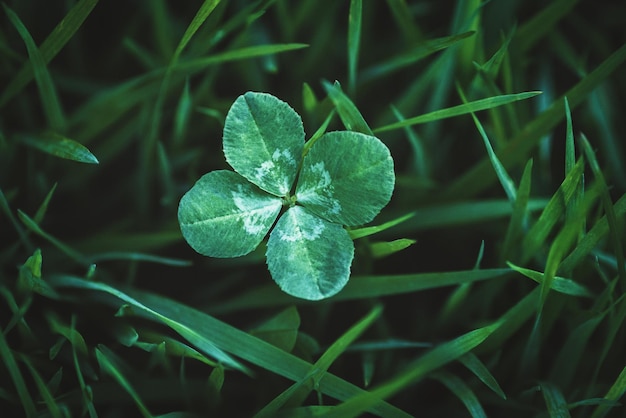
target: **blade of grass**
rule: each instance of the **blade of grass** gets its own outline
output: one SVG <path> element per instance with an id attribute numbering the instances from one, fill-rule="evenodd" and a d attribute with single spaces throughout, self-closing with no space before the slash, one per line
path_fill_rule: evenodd
<path id="1" fill-rule="evenodd" d="M 524 237 L 522 244 L 522 253 L 521 260 L 525 261 L 531 257 L 543 244 L 554 226 L 565 211 L 565 207 L 574 194 L 583 178 L 584 168 L 584 163 L 582 159 L 579 160 L 566 177 L 548 203 L 537 220 Z"/>
<path id="2" fill-rule="evenodd" d="M 389 397 L 424 378 L 429 373 L 457 359 L 481 344 L 485 339 L 503 324 L 501 320 L 488 326 L 471 331 L 436 347 L 406 367 L 398 376 L 368 392 L 353 397 L 322 415 L 324 418 L 339 417 L 343 418 L 360 416 L 369 407 L 382 399 Z"/>
<path id="3" fill-rule="evenodd" d="M 40 137 L 30 136 L 20 136 L 20 142 L 54 156 L 83 163 L 92 164 L 99 164 L 98 159 L 84 146 L 76 141 L 54 133 L 48 133 Z"/>
<path id="4" fill-rule="evenodd" d="M 466 114 L 473 112 L 490 109 L 517 101 L 524 100 L 534 97 L 542 93 L 538 91 L 528 92 L 495 96 L 466 103 L 448 108 L 438 110 L 418 116 L 410 118 L 374 129 L 374 133 L 384 132 L 418 124 L 426 123 Z"/>
<path id="5" fill-rule="evenodd" d="M 55 286 L 97 291 L 110 294 L 136 308 L 137 313 L 165 323 L 177 332 L 183 327 L 190 331 L 182 336 L 198 348 L 198 339 L 206 339 L 210 336 L 212 344 L 224 351 L 293 381 L 302 380 L 310 371 L 312 364 L 290 354 L 197 310 L 169 299 L 152 294 L 136 291 L 125 293 L 102 283 L 90 282 L 70 276 L 53 276 L 48 279 Z M 336 399 L 345 400 L 363 392 L 363 390 L 327 372 L 320 384 L 320 391 Z M 407 416 L 404 412 L 385 402 L 379 402 L 371 408 L 371 412 L 378 413 L 385 416 Z"/>
<path id="6" fill-rule="evenodd" d="M 519 30 L 515 39 L 518 44 L 521 51 L 526 51 L 532 47 L 543 37 L 552 31 L 557 22 L 569 13 L 578 0 L 557 0 L 549 4 L 532 18 L 522 25 Z"/>
<path id="7" fill-rule="evenodd" d="M 567 404 L 561 391 L 557 386 L 549 382 L 540 382 L 539 386 L 542 392 L 546 405 L 548 414 L 552 418 L 570 418 L 571 416 L 569 412 Z"/>
<path id="8" fill-rule="evenodd" d="M 381 225 L 365 227 L 354 229 L 349 230 L 350 237 L 354 240 L 360 238 L 372 235 L 393 227 L 415 216 L 416 212 L 412 212 L 382 224 Z"/>
<path id="9" fill-rule="evenodd" d="M 347 46 L 348 56 L 348 91 L 351 97 L 355 97 L 356 89 L 357 69 L 360 44 L 362 21 L 362 0 L 351 0 L 350 4 L 348 26 Z"/>
<path id="10" fill-rule="evenodd" d="M 609 193 L 608 187 L 590 144 L 584 134 L 581 137 L 582 148 L 597 181 L 601 186 L 601 195 L 603 206 L 608 224 L 610 234 L 616 257 L 618 273 L 620 280 L 622 291 L 626 291 L 626 266 L 624 258 L 622 239 L 621 234 L 623 230 L 620 220 L 616 215 L 616 212 Z"/>
<path id="11" fill-rule="evenodd" d="M 289 399 L 281 398 L 281 402 L 272 402 L 262 409 L 256 416 L 269 417 L 274 416 L 283 405 L 287 404 L 295 406 L 301 404 L 313 389 L 319 387 L 320 382 L 324 377 L 328 369 L 334 362 L 382 313 L 382 306 L 377 304 L 370 312 L 335 341 L 333 343 L 311 367 L 310 377 L 305 380 L 306 384 L 302 385 L 296 381 L 293 386 L 298 386 L 298 389 L 286 389 L 292 393 Z"/>
<path id="12" fill-rule="evenodd" d="M 51 235 L 46 232 L 31 218 L 22 211 L 18 209 L 18 215 L 20 219 L 26 226 L 29 229 L 36 234 L 42 237 L 51 243 L 71 258 L 81 264 L 85 265 L 89 264 L 81 253 L 65 244 Z"/>
<path id="13" fill-rule="evenodd" d="M 613 384 L 604 397 L 607 401 L 616 401 L 620 399 L 626 392 L 626 367 L 624 367 Z M 591 417 L 594 418 L 601 418 L 605 416 L 609 411 L 612 405 L 608 404 L 601 404 L 596 407 Z"/>
<path id="14" fill-rule="evenodd" d="M 50 201 L 57 187 L 57 183 L 55 182 L 51 189 L 46 196 L 33 218 L 34 221 L 39 225 L 43 220 L 47 211 Z"/>
<path id="15" fill-rule="evenodd" d="M 530 196 L 532 168 L 533 168 L 533 161 L 531 158 L 527 163 L 525 167 L 521 178 L 519 187 L 516 193 L 516 198 L 513 204 L 512 212 L 505 236 L 500 259 L 502 263 L 514 256 L 516 260 L 520 256 L 514 251 L 516 240 L 520 239 L 524 226 L 527 221 L 529 215 L 528 204 Z"/>
<path id="16" fill-rule="evenodd" d="M 557 276 L 554 276 L 552 282 L 550 283 L 551 289 L 560 293 L 572 296 L 591 298 L 595 296 L 586 287 L 570 279 Z M 508 262 L 509 267 L 526 277 L 542 285 L 545 283 L 545 273 L 543 273 L 520 267 Z"/>
<path id="17" fill-rule="evenodd" d="M 99 344 L 95 351 L 96 358 L 102 370 L 113 377 L 118 383 L 131 397 L 139 410 L 144 417 L 152 417 L 152 415 L 137 393 L 122 372 L 117 364 L 119 361 L 112 350 L 101 344 Z"/>
<path id="18" fill-rule="evenodd" d="M 22 355 L 20 359 L 22 363 L 24 363 L 29 371 L 36 385 L 42 400 L 43 400 L 51 417 L 56 418 L 64 418 L 65 414 L 62 413 L 60 408 L 42 377 L 26 355 Z"/>
<path id="19" fill-rule="evenodd" d="M 479 358 L 474 353 L 470 352 L 459 358 L 460 362 L 477 377 L 489 388 L 501 398 L 506 400 L 507 398 L 497 381 Z"/>
<path id="20" fill-rule="evenodd" d="M 564 272 L 570 272 L 591 252 L 610 231 L 609 223 L 606 216 L 602 216 L 580 241 L 573 251 L 565 258 L 561 264 L 560 270 Z M 626 215 L 626 193 L 617 201 L 613 207 L 616 217 Z"/>
<path id="21" fill-rule="evenodd" d="M 89 15 L 99 0 L 79 0 L 71 9 L 40 46 L 39 51 L 45 65 L 49 63 L 73 36 Z M 34 73 L 32 62 L 27 62 L 7 85 L 0 97 L 0 108 L 2 107 L 25 87 L 33 78 Z"/>
<path id="22" fill-rule="evenodd" d="M 387 242 L 373 242 L 369 244 L 371 256 L 376 259 L 382 258 L 393 254 L 403 250 L 414 244 L 416 240 L 401 238 L 403 239 L 399 239 Z"/>
<path id="23" fill-rule="evenodd" d="M 28 52 L 30 62 L 31 62 L 43 109 L 45 115 L 49 126 L 53 130 L 59 132 L 63 132 L 65 128 L 65 117 L 52 80 L 47 68 L 45 60 L 29 32 L 20 19 L 10 8 L 3 3 L 3 7 L 10 21 L 14 25 L 25 44 Z"/>
<path id="24" fill-rule="evenodd" d="M 425 41 L 418 45 L 410 51 L 391 58 L 380 64 L 365 69 L 362 73 L 361 82 L 370 82 L 383 76 L 387 77 L 394 72 L 400 69 L 415 63 L 424 58 L 429 56 L 434 53 L 447 48 L 475 34 L 474 30 L 459 34 Z"/>
<path id="25" fill-rule="evenodd" d="M 4 364 L 16 390 L 23 407 L 25 415 L 29 418 L 38 416 L 37 412 L 35 408 L 35 404 L 29 392 L 14 355 L 5 337 L 4 332 L 0 332 L 0 358 Z"/>
<path id="26" fill-rule="evenodd" d="M 344 289 L 336 295 L 328 299 L 322 303 L 378 297 L 415 292 L 430 289 L 492 279 L 503 279 L 513 270 L 507 269 L 488 269 L 484 270 L 475 270 L 397 275 L 363 276 L 353 276 Z M 284 305 L 291 303 L 306 304 L 310 302 L 294 298 L 282 292 L 273 285 L 268 285 L 257 288 L 221 304 L 216 303 L 210 307 L 211 312 L 229 312 L 235 310 Z"/>
<path id="27" fill-rule="evenodd" d="M 29 253 L 34 251 L 34 247 L 27 234 L 19 223 L 15 217 L 12 212 L 9 204 L 4 193 L 0 187 L 0 207 L 18 234 L 20 240 Z"/>
<path id="28" fill-rule="evenodd" d="M 559 98 L 548 109 L 537 116 L 516 135 L 499 154 L 500 160 L 505 167 L 510 169 L 514 165 L 528 158 L 528 152 L 536 146 L 540 139 L 560 122 L 565 114 L 563 98 Z M 626 59 L 626 43 L 604 61 L 592 72 L 564 94 L 568 98 L 571 109 L 576 108 L 588 95 L 595 88 L 614 72 Z M 495 179 L 492 172 L 490 162 L 485 158 L 468 171 L 443 192 L 439 197 L 445 199 L 453 198 L 457 200 L 473 196 L 489 187 Z"/>
<path id="29" fill-rule="evenodd" d="M 487 151 L 488 157 L 505 192 L 510 202 L 513 203 L 517 200 L 516 193 L 516 186 L 504 167 L 497 157 L 489 139 L 481 123 L 473 111 L 470 114 L 482 138 Z M 459 85 L 457 83 L 457 90 L 459 93 L 464 104 L 467 104 L 467 100 Z"/>
<path id="30" fill-rule="evenodd" d="M 372 131 L 357 108 L 351 100 L 344 94 L 338 81 L 332 84 L 324 80 L 322 83 L 324 88 L 335 107 L 346 129 L 349 130 L 363 133 L 369 135 L 373 135 Z"/>
<path id="31" fill-rule="evenodd" d="M 187 267 L 192 265 L 192 261 L 186 260 L 178 259 L 149 254 L 136 252 L 124 252 L 121 251 L 117 252 L 111 252 L 101 253 L 86 257 L 86 259 L 89 264 L 112 260 L 122 260 L 146 262 L 155 263 L 169 266 L 180 267 Z"/>
<path id="32" fill-rule="evenodd" d="M 447 372 L 440 371 L 433 373 L 432 378 L 440 382 L 450 390 L 463 403 L 470 414 L 474 418 L 486 418 L 487 416 L 478 399 L 472 390 L 457 376 Z"/>
<path id="33" fill-rule="evenodd" d="M 413 169 L 419 177 L 428 178 L 430 170 L 428 160 L 426 157 L 424 147 L 420 139 L 414 130 L 407 126 L 404 129 L 406 135 L 413 152 Z M 405 121 L 406 119 L 396 107 L 392 105 L 391 109 L 394 115 L 399 122 Z"/>

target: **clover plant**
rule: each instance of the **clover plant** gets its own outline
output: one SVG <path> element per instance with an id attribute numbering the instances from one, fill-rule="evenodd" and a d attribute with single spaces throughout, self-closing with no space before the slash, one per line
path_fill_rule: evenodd
<path id="1" fill-rule="evenodd" d="M 247 254 L 256 248 L 274 225 L 267 242 L 266 259 L 271 276 L 285 293 L 305 299 L 317 300 L 333 296 L 347 284 L 354 255 L 354 245 L 345 226 L 352 227 L 370 222 L 390 200 L 395 180 L 392 158 L 388 149 L 378 138 L 353 131 L 328 132 L 318 138 L 310 148 L 305 147 L 305 134 L 300 116 L 286 103 L 267 93 L 247 92 L 236 99 L 226 117 L 223 136 L 223 149 L 227 161 L 234 170 L 216 170 L 202 176 L 180 201 L 178 217 L 182 233 L 189 245 L 200 254 L 213 257 L 235 257 Z"/>

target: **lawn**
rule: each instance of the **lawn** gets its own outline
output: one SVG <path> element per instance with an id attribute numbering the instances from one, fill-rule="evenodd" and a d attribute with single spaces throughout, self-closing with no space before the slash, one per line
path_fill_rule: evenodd
<path id="1" fill-rule="evenodd" d="M 0 411 L 7 416 L 44 417 L 240 417 L 623 417 L 626 383 L 626 131 L 618 119 L 626 104 L 626 3 L 565 0 L 520 2 L 511 0 L 439 2 L 403 0 L 203 0 L 189 1 L 7 0 L 0 12 Z"/>

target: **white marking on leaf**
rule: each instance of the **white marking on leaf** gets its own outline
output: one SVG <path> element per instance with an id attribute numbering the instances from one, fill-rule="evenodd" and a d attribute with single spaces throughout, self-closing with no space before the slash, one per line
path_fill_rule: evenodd
<path id="1" fill-rule="evenodd" d="M 269 173 L 275 166 L 273 162 L 271 161 L 266 161 L 261 164 L 261 167 L 256 168 L 255 171 L 255 178 L 259 181 Z"/>
<path id="2" fill-rule="evenodd" d="M 269 202 L 265 199 L 259 197 L 252 194 L 246 194 L 242 185 L 238 185 L 237 190 L 232 192 L 234 202 L 239 212 L 243 214 L 242 218 L 244 226 L 244 230 L 249 234 L 256 235 L 262 232 L 268 228 L 267 221 L 275 214 L 276 206 L 280 204 L 279 202 Z"/>
<path id="3" fill-rule="evenodd" d="M 321 235 L 325 228 L 324 223 L 319 219 L 313 216 L 308 216 L 306 222 L 302 224 L 293 223 L 294 228 L 289 231 L 285 231 L 281 230 L 277 231 L 280 240 L 285 241 L 292 242 L 305 240 L 310 241 L 316 240 Z M 291 216 L 295 216 L 294 212 Z"/>

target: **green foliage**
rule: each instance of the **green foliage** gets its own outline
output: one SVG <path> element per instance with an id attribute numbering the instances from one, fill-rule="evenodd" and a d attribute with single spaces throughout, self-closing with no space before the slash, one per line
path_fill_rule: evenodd
<path id="1" fill-rule="evenodd" d="M 0 413 L 10 417 L 128 416 L 199 417 L 213 416 L 552 417 L 624 417 L 626 329 L 626 162 L 621 115 L 626 95 L 626 42 L 623 26 L 626 4 L 559 0 L 551 2 L 462 1 L 448 4 L 407 0 L 367 1 L 269 0 L 135 1 L 130 9 L 122 2 L 88 0 L 39 2 L 7 0 L 0 9 Z"/>
<path id="2" fill-rule="evenodd" d="M 278 217 L 282 205 L 288 208 L 280 217 L 267 242 L 267 264 L 274 280 L 288 294 L 305 299 L 318 300 L 332 296 L 342 289 L 348 281 L 354 250 L 349 234 L 341 225 L 354 226 L 370 222 L 390 200 L 394 184 L 393 162 L 386 146 L 378 138 L 354 132 L 340 131 L 327 133 L 318 138 L 305 154 L 304 133 L 302 122 L 298 114 L 284 102 L 268 94 L 248 92 L 234 102 L 226 117 L 224 129 L 224 152 L 226 159 L 237 173 L 221 170 L 205 174 L 180 201 L 178 215 L 182 233 L 189 244 L 200 254 L 216 257 L 234 257 L 248 254 L 258 246 Z M 405 247 L 387 250 L 391 254 Z"/>

